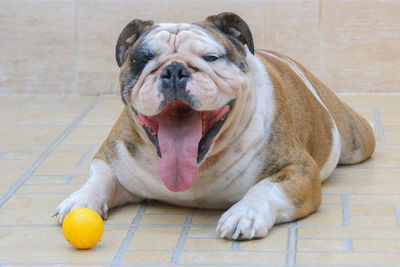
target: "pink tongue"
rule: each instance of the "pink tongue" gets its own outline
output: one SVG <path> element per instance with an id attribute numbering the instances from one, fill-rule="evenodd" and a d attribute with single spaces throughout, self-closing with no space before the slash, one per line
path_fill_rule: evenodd
<path id="1" fill-rule="evenodd" d="M 161 161 L 159 165 L 158 172 L 168 189 L 174 192 L 185 191 L 190 188 L 197 176 L 199 169 L 197 162 L 198 146 L 200 140 L 202 136 L 202 119 L 200 113 L 194 112 L 193 114 L 183 119 L 170 116 L 166 116 L 160 119 L 158 133 L 158 137 L 161 155 Z"/>

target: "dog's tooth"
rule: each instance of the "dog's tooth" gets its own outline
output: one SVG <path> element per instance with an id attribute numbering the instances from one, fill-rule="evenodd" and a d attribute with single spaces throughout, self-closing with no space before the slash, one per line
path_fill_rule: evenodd
<path id="1" fill-rule="evenodd" d="M 202 132 L 205 133 L 207 129 L 206 120 L 207 122 L 207 116 L 206 112 L 203 112 L 202 115 Z"/>

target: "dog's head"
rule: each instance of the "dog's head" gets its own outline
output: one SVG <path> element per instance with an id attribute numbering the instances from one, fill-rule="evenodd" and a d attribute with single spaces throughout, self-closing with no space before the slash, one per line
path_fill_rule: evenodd
<path id="1" fill-rule="evenodd" d="M 120 69 L 120 81 L 122 98 L 131 111 L 134 121 L 153 144 L 160 158 L 159 173 L 167 187 L 172 191 L 186 191 L 197 176 L 200 164 L 229 129 L 229 121 L 236 115 L 239 119 L 249 93 L 250 72 L 246 57 L 255 52 L 252 36 L 248 25 L 237 15 L 230 12 L 208 17 L 204 22 L 188 24 L 155 24 L 151 21 L 133 20 L 122 30 L 116 45 L 116 59 Z"/>

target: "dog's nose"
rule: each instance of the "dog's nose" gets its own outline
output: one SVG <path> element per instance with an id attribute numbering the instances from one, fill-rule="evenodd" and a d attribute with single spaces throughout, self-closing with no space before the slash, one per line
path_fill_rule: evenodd
<path id="1" fill-rule="evenodd" d="M 180 89 L 181 90 L 186 88 L 186 85 L 190 75 L 188 68 L 183 64 L 175 61 L 176 62 L 173 62 L 169 65 L 164 68 L 161 74 L 161 78 L 162 84 L 163 89 L 173 90 L 175 91 Z"/>

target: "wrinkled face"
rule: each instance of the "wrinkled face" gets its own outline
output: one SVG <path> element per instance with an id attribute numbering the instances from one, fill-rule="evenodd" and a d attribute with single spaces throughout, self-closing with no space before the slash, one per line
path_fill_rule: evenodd
<path id="1" fill-rule="evenodd" d="M 246 98 L 249 79 L 249 72 L 246 60 L 246 48 L 238 41 L 224 34 L 213 27 L 205 25 L 185 24 L 160 24 L 147 29 L 128 50 L 121 68 L 120 78 L 122 97 L 132 112 L 133 119 L 145 133 L 154 146 L 160 158 L 159 173 L 165 184 L 172 191 L 186 191 L 197 176 L 199 169 L 199 165 L 218 139 L 221 133 L 226 130 L 230 117 L 235 115 L 235 107 L 240 100 Z"/>

